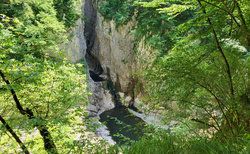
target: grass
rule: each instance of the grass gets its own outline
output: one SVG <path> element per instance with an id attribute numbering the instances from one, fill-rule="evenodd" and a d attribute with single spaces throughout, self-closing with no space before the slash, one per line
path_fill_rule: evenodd
<path id="1" fill-rule="evenodd" d="M 238 154 L 236 153 L 249 154 L 250 152 L 249 141 L 243 141 L 241 142 L 237 141 L 233 141 L 225 143 L 223 143 L 219 140 L 214 139 L 210 140 L 209 140 L 205 138 L 195 138 L 187 140 L 182 139 L 181 137 L 177 137 L 169 135 L 165 134 L 167 135 L 165 135 L 161 137 L 152 137 L 154 138 L 143 137 L 140 141 L 129 147 L 127 147 L 123 148 L 121 152 L 124 154 L 202 154 Z"/>
<path id="2" fill-rule="evenodd" d="M 195 136 L 185 135 L 181 133 L 177 133 L 171 132 L 165 130 L 161 130 L 157 132 L 152 132 L 147 135 L 143 136 L 138 142 L 132 142 L 131 146 L 120 146 L 116 145 L 105 150 L 100 150 L 96 153 L 100 154 L 103 153 L 115 154 L 119 153 L 126 154 L 250 154 L 250 139 L 245 137 L 239 138 L 229 139 L 226 141 L 222 141 L 218 139 L 210 139 L 206 137 Z"/>

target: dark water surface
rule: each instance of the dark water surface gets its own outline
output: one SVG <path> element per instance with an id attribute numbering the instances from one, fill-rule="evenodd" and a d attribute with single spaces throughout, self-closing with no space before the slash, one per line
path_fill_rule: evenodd
<path id="1" fill-rule="evenodd" d="M 142 130 L 145 126 L 144 127 L 145 123 L 141 118 L 135 116 L 131 113 L 128 110 L 128 108 L 121 106 L 123 107 L 117 107 L 113 109 L 103 112 L 100 116 L 100 122 L 105 123 L 108 128 L 113 139 L 115 141 L 120 144 L 124 144 L 127 142 L 122 140 L 125 137 L 121 137 L 124 136 L 129 138 L 132 140 L 138 141 L 139 137 L 141 137 L 143 134 Z M 118 136 L 115 134 L 123 134 L 119 136 Z"/>

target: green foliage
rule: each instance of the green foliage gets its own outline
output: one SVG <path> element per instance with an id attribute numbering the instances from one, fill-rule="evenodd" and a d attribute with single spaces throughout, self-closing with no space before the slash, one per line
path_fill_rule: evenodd
<path id="1" fill-rule="evenodd" d="M 241 142 L 240 141 L 238 145 L 230 142 L 227 143 L 227 145 L 218 140 L 210 140 L 203 138 L 195 138 L 187 140 L 183 140 L 181 137 L 177 137 L 164 133 L 166 134 L 156 137 L 144 137 L 138 142 L 134 144 L 130 147 L 124 148 L 122 152 L 125 154 L 149 154 L 153 153 L 157 154 L 166 153 L 183 153 L 188 154 L 203 153 L 207 154 L 214 153 L 247 153 L 249 148 L 248 149 L 244 149 L 244 146 L 248 145 L 247 144 L 247 142 L 243 143 Z"/>
<path id="2" fill-rule="evenodd" d="M 52 122 L 54 118 L 55 119 L 60 121 L 66 114 L 64 110 L 60 110 L 63 108 L 68 109 L 71 105 L 71 103 L 83 102 L 85 100 L 86 102 L 86 96 L 80 94 L 85 91 L 83 90 L 87 87 L 79 81 L 84 80 L 85 76 L 80 74 L 80 73 L 72 64 L 63 62 L 64 63 L 56 63 L 48 61 L 44 63 L 40 61 L 35 60 L 31 57 L 25 57 L 25 61 L 21 63 L 13 59 L 9 64 L 7 63 L 0 68 L 5 72 L 6 77 L 11 81 L 15 81 L 11 85 L 20 96 L 23 96 L 20 99 L 21 102 L 25 102 L 24 107 L 28 107 L 33 106 L 36 111 L 37 116 L 46 119 L 46 117 L 54 117 L 48 121 Z M 9 98 L 11 94 L 4 92 L 1 97 Z M 3 99 L 6 104 L 9 104 L 7 100 Z M 53 108 L 53 110 L 50 109 Z"/>
<path id="3" fill-rule="evenodd" d="M 140 40 L 144 39 L 145 44 L 149 44 L 152 48 L 158 50 L 159 54 L 160 53 L 166 52 L 169 48 L 172 48 L 173 43 L 171 38 L 171 34 L 169 33 L 168 32 L 174 24 L 173 22 L 168 20 L 168 15 L 164 14 L 161 14 L 153 8 L 139 8 L 137 18 L 138 24 L 137 22 L 137 27 L 135 30 L 136 40 L 137 38 L 136 42 L 140 42 Z"/>
<path id="4" fill-rule="evenodd" d="M 3 4 L 4 8 L 3 8 L 6 15 L 12 18 L 16 17 L 24 26 L 17 26 L 16 28 L 20 35 L 16 39 L 18 46 L 15 51 L 12 52 L 10 56 L 15 57 L 20 59 L 24 58 L 24 54 L 32 54 L 40 59 L 46 52 L 55 52 L 59 51 L 58 44 L 67 42 L 65 26 L 68 28 L 74 26 L 76 21 L 80 16 L 80 8 L 75 6 L 79 6 L 80 2 L 71 0 L 69 1 L 64 1 L 42 0 L 17 0 L 15 1 L 7 1 L 1 2 L 1 6 Z"/>
<path id="5" fill-rule="evenodd" d="M 135 43 L 140 42 L 142 39 L 145 44 L 151 45 L 150 46 L 150 47 L 158 51 L 158 56 L 160 56 L 173 48 L 173 47 L 176 42 L 175 37 L 176 27 L 180 24 L 193 17 L 193 11 L 189 10 L 175 16 L 175 18 L 172 18 L 172 16 L 168 14 L 164 13 L 160 13 L 158 10 L 162 9 L 171 5 L 174 2 L 160 2 L 158 1 L 154 3 L 152 2 L 148 2 L 144 0 L 144 2 L 140 1 L 141 2 L 134 2 L 138 5 L 139 4 L 143 4 L 144 7 L 140 7 L 138 8 L 137 19 L 137 25 L 134 31 L 135 31 L 136 39 Z M 185 35 L 185 33 L 181 32 L 179 32 L 183 35 Z"/>
<path id="6" fill-rule="evenodd" d="M 222 142 L 221 140 L 217 139 L 213 139 L 205 137 L 201 137 L 195 134 L 187 134 L 183 132 L 186 128 L 184 127 L 180 128 L 180 125 L 170 128 L 172 130 L 166 130 L 162 128 L 151 125 L 147 125 L 149 126 L 144 130 L 146 135 L 141 137 L 139 141 L 133 143 L 129 146 L 120 146 L 114 145 L 105 150 L 99 150 L 95 153 L 108 153 L 112 154 L 116 153 L 133 154 L 148 154 L 177 153 L 192 154 L 203 153 L 207 154 L 214 153 L 241 153 L 246 154 L 249 152 L 250 148 L 249 144 L 250 140 L 245 138 L 243 139 L 235 138 L 235 139 Z M 176 130 L 179 129 L 179 132 Z"/>
<path id="7" fill-rule="evenodd" d="M 173 1 L 168 7 L 158 8 L 159 1 L 153 1 L 149 3 L 142 3 L 142 5 L 155 8 L 162 13 L 168 15 L 170 21 L 174 21 L 179 18 L 179 23 L 168 29 L 173 42 L 172 48 L 168 48 L 168 52 L 156 58 L 154 62 L 150 64 L 141 77 L 147 82 L 147 90 L 149 95 L 154 96 L 147 98 L 148 104 L 154 109 L 161 107 L 165 108 L 165 112 L 169 117 L 172 116 L 177 120 L 189 119 L 197 122 L 197 125 L 193 125 L 195 130 L 212 128 L 216 129 L 217 135 L 223 138 L 227 138 L 233 136 L 248 134 L 249 130 L 249 113 L 248 115 L 249 105 L 245 102 L 249 100 L 249 77 L 247 72 L 249 71 L 249 55 L 248 57 L 249 39 L 248 31 L 249 20 L 242 11 L 249 2 L 243 1 L 240 3 L 217 3 L 210 1 L 202 1 L 201 7 L 197 1 L 190 1 L 186 2 L 180 1 Z M 193 12 L 191 17 L 186 20 L 182 20 L 182 15 L 189 11 Z M 224 9 L 234 7 L 239 8 L 232 11 L 232 14 Z M 162 51 L 166 46 L 162 45 Z M 159 33 L 164 30 L 159 29 Z M 232 21 L 235 19 L 239 21 Z"/>
<path id="8" fill-rule="evenodd" d="M 57 17 L 59 21 L 63 21 L 64 25 L 68 28 L 70 27 L 74 27 L 76 23 L 75 22 L 76 20 L 80 18 L 81 13 L 80 11 L 81 1 L 79 0 L 53 0 L 53 5 L 55 8 L 57 12 Z"/>
<path id="9" fill-rule="evenodd" d="M 14 128 L 19 128 L 16 130 L 20 135 L 21 137 L 26 138 L 25 142 L 30 150 L 36 153 L 44 153 L 43 142 L 41 138 L 33 128 L 35 125 L 40 124 L 46 125 L 51 131 L 59 152 L 64 152 L 69 151 L 73 148 L 80 146 L 81 150 L 83 147 L 82 142 L 78 142 L 74 141 L 77 135 L 82 134 L 82 128 L 77 128 L 84 124 L 81 118 L 85 109 L 79 105 L 86 105 L 88 92 L 86 90 L 85 75 L 72 64 L 65 61 L 64 60 L 55 62 L 47 60 L 46 62 L 35 58 L 26 56 L 24 61 L 21 62 L 14 59 L 7 61 L 3 59 L 4 65 L 1 65 L 0 69 L 4 72 L 7 78 L 12 82 L 11 87 L 8 87 L 1 79 L 0 83 L 1 87 L 0 94 L 0 98 L 2 102 L 0 106 L 0 112 L 10 124 Z M 9 93 L 10 88 L 14 89 L 20 99 L 19 100 L 22 104 L 24 108 L 31 108 L 36 119 L 29 119 L 20 115 L 14 103 L 10 91 Z M 14 141 L 7 148 L 6 150 L 13 149 L 14 151 L 18 147 Z M 9 143 L 4 142 L 7 140 L 2 140 L 1 147 Z M 3 135 L 3 139 L 8 136 Z"/>
<path id="10" fill-rule="evenodd" d="M 117 26 L 126 24 L 132 17 L 134 15 L 134 11 L 133 0 L 129 2 L 128 2 L 125 0 L 107 0 L 104 2 L 101 1 L 99 5 L 100 5 L 100 12 L 102 16 L 104 16 L 105 19 L 110 20 L 114 20 Z"/>
<path id="11" fill-rule="evenodd" d="M 45 51 L 52 51 L 53 44 L 58 43 L 54 40 L 59 33 L 65 31 L 63 25 L 50 15 L 55 15 L 52 5 L 46 6 L 48 1 L 44 1 L 40 3 L 33 4 L 32 1 L 15 1 L 11 7 L 15 8 L 19 7 L 28 9 L 32 7 L 31 12 L 27 11 L 26 13 L 35 13 L 36 19 L 28 19 L 24 13 L 18 17 L 23 20 L 21 21 L 16 18 L 11 18 L 1 14 L 0 18 L 0 70 L 5 76 L 4 78 L 1 73 L 0 88 L 0 97 L 1 101 L 0 108 L 0 114 L 14 130 L 20 138 L 25 139 L 24 142 L 28 149 L 34 153 L 43 153 L 50 152 L 45 148 L 46 140 L 39 135 L 39 131 L 42 136 L 41 130 L 48 130 L 52 136 L 48 136 L 51 141 L 54 142 L 59 153 L 83 151 L 86 142 L 78 137 L 84 133 L 83 125 L 85 121 L 82 121 L 82 116 L 86 117 L 84 105 L 87 105 L 87 97 L 89 94 L 86 89 L 85 76 L 83 72 L 81 64 L 74 65 L 63 59 L 50 59 L 49 57 L 39 58 L 36 54 L 40 50 L 33 50 L 37 52 L 23 52 L 19 50 L 29 51 L 37 46 L 47 50 Z M 1 153 L 15 152 L 19 151 L 18 145 L 9 134 L 3 125 L 1 125 L 0 133 L 1 137 L 0 143 Z M 26 112 L 28 111 L 33 116 L 24 116 L 18 105 Z M 46 47 L 42 47 L 37 40 L 45 39 Z M 43 11 L 47 6 L 51 14 L 47 16 Z M 13 90 L 20 104 L 13 100 Z M 5 83 L 6 78 L 11 84 Z M 57 34 L 52 36 L 52 31 Z M 37 24 L 29 24 L 34 21 Z M 63 58 L 63 54 L 58 56 Z M 21 58 L 17 55 L 22 54 Z M 48 44 L 52 41 L 55 43 Z M 24 44 L 31 43 L 30 45 Z"/>

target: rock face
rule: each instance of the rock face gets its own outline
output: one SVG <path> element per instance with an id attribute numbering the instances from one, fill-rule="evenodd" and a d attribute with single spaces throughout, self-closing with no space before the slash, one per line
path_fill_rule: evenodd
<path id="1" fill-rule="evenodd" d="M 96 4 L 91 1 L 93 0 L 83 0 L 82 12 L 87 19 L 85 23 L 81 18 L 77 22 L 77 26 L 71 30 L 68 34 L 70 41 L 60 46 L 60 48 L 65 50 L 64 53 L 67 59 L 74 63 L 78 62 L 83 59 L 88 64 L 89 74 L 88 72 L 89 80 L 89 90 L 93 95 L 89 98 L 90 104 L 88 108 L 90 116 L 97 116 L 104 111 L 115 107 L 116 103 L 122 103 L 128 106 L 137 106 L 140 98 L 143 94 L 142 86 L 138 86 L 139 79 L 132 74 L 142 66 L 139 63 L 133 50 L 134 44 L 132 43 L 135 39 L 134 35 L 129 34 L 135 22 L 131 21 L 127 25 L 116 27 L 114 21 L 105 21 L 98 11 Z M 121 98 L 124 101 L 120 101 Z"/>
<path id="2" fill-rule="evenodd" d="M 122 98 L 124 104 L 129 105 L 137 105 L 142 94 L 141 87 L 137 87 L 138 79 L 132 73 L 139 69 L 138 61 L 135 53 L 133 49 L 134 45 L 133 43 L 135 37 L 129 33 L 134 25 L 133 21 L 129 22 L 127 25 L 116 27 L 114 21 L 105 21 L 98 11 L 97 6 L 93 4 L 92 0 L 85 0 L 84 11 L 87 21 L 84 28 L 86 40 L 87 48 L 85 58 L 89 66 L 89 70 L 91 90 L 93 94 L 91 104 L 89 110 L 91 111 L 91 115 L 99 114 L 105 110 L 113 108 L 116 103 Z M 113 103 L 108 102 L 113 99 Z M 107 82 L 102 81 L 109 81 L 107 86 Z"/>
<path id="3" fill-rule="evenodd" d="M 76 21 L 76 26 L 70 29 L 69 30 L 67 34 L 68 38 L 68 42 L 66 42 L 62 44 L 59 45 L 59 48 L 62 50 L 65 57 L 65 58 L 73 63 L 76 63 L 84 59 L 86 52 L 86 42 L 84 34 L 84 22 L 82 19 L 78 19 L 77 23 Z M 51 52 L 47 54 L 52 57 L 56 57 L 57 55 L 58 54 L 54 53 Z M 84 0 L 82 2 L 82 6 L 82 7 L 79 7 L 79 9 L 83 10 L 83 8 Z M 81 6 L 81 4 L 79 5 L 80 6 Z"/>
<path id="4" fill-rule="evenodd" d="M 76 23 L 76 27 L 75 27 L 69 32 L 68 36 L 70 41 L 69 42 L 62 45 L 65 51 L 64 50 L 65 57 L 69 60 L 74 63 L 78 62 L 82 59 L 84 58 L 86 51 L 86 44 L 84 36 L 84 30 L 83 32 L 84 27 L 84 23 L 80 18 Z"/>
<path id="5" fill-rule="evenodd" d="M 90 117 L 99 117 L 100 114 L 105 111 L 111 109 L 120 104 L 132 107 L 137 107 L 140 103 L 140 99 L 144 94 L 143 89 L 141 84 L 138 84 L 140 80 L 133 73 L 144 66 L 140 63 L 133 49 L 134 45 L 135 36 L 130 34 L 130 32 L 135 23 L 134 21 L 128 22 L 127 25 L 116 27 L 114 21 L 105 21 L 98 11 L 96 4 L 91 1 L 93 0 L 83 0 L 83 7 L 81 8 L 87 20 L 85 22 L 80 19 L 77 22 L 77 26 L 70 31 L 68 35 L 70 42 L 61 45 L 61 49 L 65 49 L 64 53 L 67 59 L 74 63 L 78 62 L 83 59 L 88 65 L 88 89 L 92 94 L 89 98 L 90 105 L 86 106 Z M 95 132 L 98 135 L 111 141 L 111 139 L 107 132 L 107 128 L 103 126 Z M 148 57 L 148 50 L 143 50 L 144 44 L 141 42 L 138 47 L 144 57 Z M 143 56 L 139 55 L 142 59 Z"/>
<path id="6" fill-rule="evenodd" d="M 133 90 L 135 82 L 132 73 L 136 70 L 135 55 L 133 48 L 134 44 L 131 42 L 134 40 L 134 36 L 130 35 L 130 31 L 133 25 L 132 21 L 125 26 L 116 28 L 114 21 L 108 22 L 104 21 L 98 12 L 97 16 L 96 29 L 97 36 L 95 44 L 93 48 L 92 52 L 99 60 L 104 71 L 103 74 L 109 78 L 115 85 L 116 90 L 123 93 L 128 94 Z"/>

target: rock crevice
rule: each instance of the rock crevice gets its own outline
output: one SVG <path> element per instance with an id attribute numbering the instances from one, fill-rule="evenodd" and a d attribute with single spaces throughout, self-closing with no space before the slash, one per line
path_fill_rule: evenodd
<path id="1" fill-rule="evenodd" d="M 124 104 L 124 105 L 133 107 L 138 105 L 140 103 L 139 99 L 141 98 L 142 94 L 139 88 L 136 86 L 139 80 L 133 73 L 138 70 L 140 66 L 138 60 L 134 51 L 134 44 L 135 36 L 130 34 L 130 33 L 136 22 L 132 21 L 128 22 L 126 25 L 117 27 L 114 21 L 106 21 L 100 14 L 98 10 L 98 6 L 91 1 L 93 0 L 85 0 L 84 11 L 85 16 L 87 20 L 85 24 L 84 31 L 87 46 L 85 58 L 89 68 L 90 84 L 91 85 L 89 89 L 92 93 L 90 100 L 91 106 L 90 104 L 89 110 L 96 111 L 89 114 L 98 116 L 101 112 L 113 108 L 117 103 L 117 101 Z M 105 85 L 107 81 L 112 84 L 113 90 L 115 94 L 112 94 L 109 89 Z M 115 99 L 111 97 L 117 97 Z"/>

